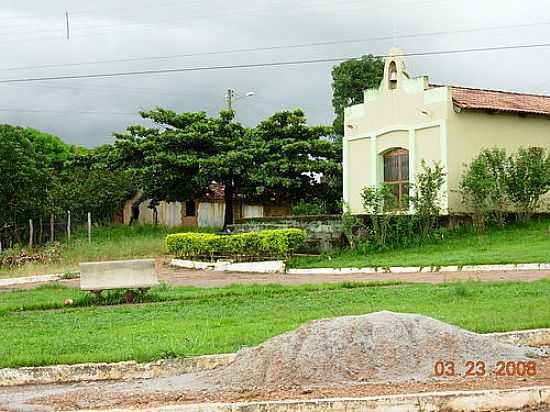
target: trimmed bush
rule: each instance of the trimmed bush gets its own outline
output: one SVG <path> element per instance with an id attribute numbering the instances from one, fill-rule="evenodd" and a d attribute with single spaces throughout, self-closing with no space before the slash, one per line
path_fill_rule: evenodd
<path id="1" fill-rule="evenodd" d="M 168 235 L 166 239 L 166 247 L 168 252 L 179 257 L 207 257 L 212 258 L 221 256 L 234 258 L 251 257 L 268 257 L 287 258 L 305 243 L 305 232 L 300 229 L 286 229 L 284 230 L 269 230 L 257 232 L 251 232 L 229 235 L 220 235 L 201 233 L 184 233 Z"/>

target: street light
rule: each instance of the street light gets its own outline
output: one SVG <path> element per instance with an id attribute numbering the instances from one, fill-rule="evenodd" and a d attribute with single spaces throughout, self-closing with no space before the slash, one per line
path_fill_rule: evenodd
<path id="1" fill-rule="evenodd" d="M 227 105 L 228 110 L 233 110 L 233 102 L 237 100 L 238 100 L 255 96 L 255 92 L 251 91 L 247 93 L 244 96 L 236 94 L 235 90 L 231 89 L 229 89 L 228 88 L 226 97 Z"/>

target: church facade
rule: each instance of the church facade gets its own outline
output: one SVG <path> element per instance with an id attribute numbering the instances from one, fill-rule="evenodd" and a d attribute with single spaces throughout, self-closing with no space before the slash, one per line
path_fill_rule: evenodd
<path id="1" fill-rule="evenodd" d="M 413 78 L 408 75 L 401 51 L 394 49 L 386 59 L 384 78 L 378 89 L 365 90 L 364 103 L 352 106 L 345 111 L 345 135 L 343 141 L 343 198 L 356 214 L 364 213 L 361 200 L 361 192 L 364 187 L 378 186 L 384 183 L 391 185 L 396 197 L 401 198 L 410 192 L 410 184 L 414 183 L 423 160 L 429 163 L 439 162 L 447 173 L 440 198 L 443 214 L 465 212 L 461 197 L 458 191 L 465 166 L 485 148 L 499 147 L 505 149 L 510 155 L 520 147 L 544 147 L 550 149 L 550 96 L 546 96 L 430 84 L 427 76 Z"/>

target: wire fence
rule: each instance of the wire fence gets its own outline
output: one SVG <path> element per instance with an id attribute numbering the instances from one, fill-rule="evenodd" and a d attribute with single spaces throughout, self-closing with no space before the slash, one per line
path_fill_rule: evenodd
<path id="1" fill-rule="evenodd" d="M 24 223 L 0 226 L 0 251 L 10 248 L 16 245 L 26 246 L 31 247 L 55 241 L 66 242 L 70 242 L 72 237 L 77 233 L 87 232 L 88 239 L 91 243 L 92 225 L 92 217 L 90 212 L 85 216 L 78 215 L 76 216 L 72 215 L 68 210 L 64 215 L 53 215 L 31 219 Z"/>

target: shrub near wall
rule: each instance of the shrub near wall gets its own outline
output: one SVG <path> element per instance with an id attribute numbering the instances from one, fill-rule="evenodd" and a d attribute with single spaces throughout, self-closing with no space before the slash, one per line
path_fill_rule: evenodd
<path id="1" fill-rule="evenodd" d="M 284 230 L 270 230 L 229 235 L 220 235 L 200 233 L 186 233 L 167 235 L 166 240 L 166 247 L 169 253 L 182 257 L 194 258 L 205 257 L 212 259 L 216 257 L 227 257 L 236 259 L 251 258 L 287 258 L 305 243 L 305 232 L 300 229 L 286 229 Z"/>

